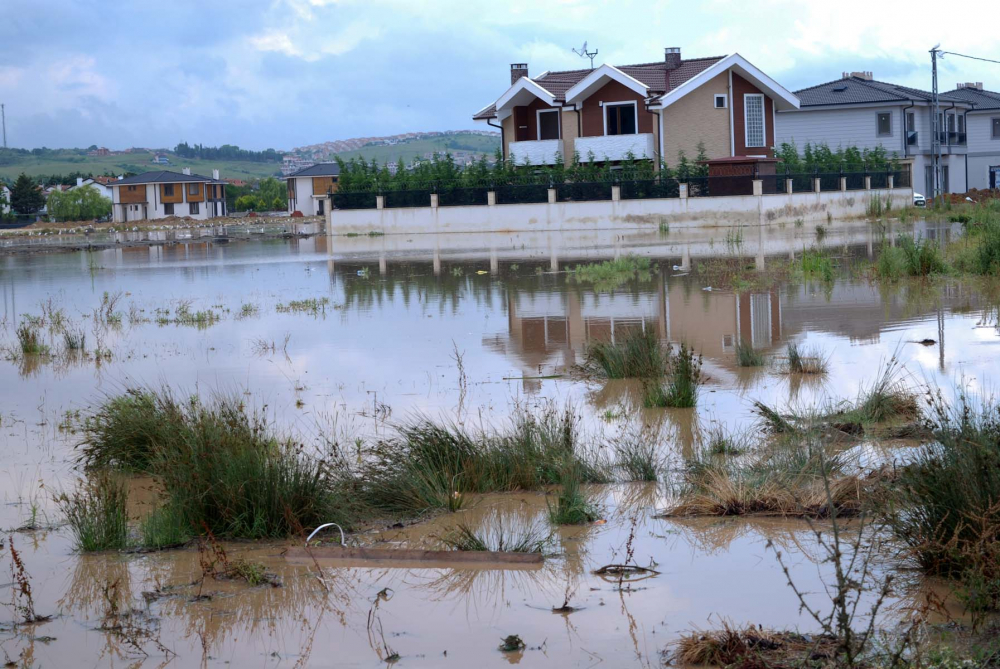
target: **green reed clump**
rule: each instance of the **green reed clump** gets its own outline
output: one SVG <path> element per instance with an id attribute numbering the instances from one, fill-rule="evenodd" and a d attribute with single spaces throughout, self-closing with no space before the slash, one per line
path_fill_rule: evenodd
<path id="1" fill-rule="evenodd" d="M 567 463 L 562 473 L 562 485 L 556 496 L 555 504 L 548 503 L 550 520 L 554 525 L 579 525 L 593 522 L 599 518 L 599 510 L 587 497 L 581 488 L 581 473 L 573 463 Z"/>
<path id="2" fill-rule="evenodd" d="M 931 240 L 916 240 L 911 236 L 900 235 L 897 239 L 896 246 L 883 246 L 878 259 L 875 264 L 875 273 L 880 279 L 897 280 L 903 277 L 923 277 L 943 273 L 948 269 L 940 247 Z"/>
<path id="3" fill-rule="evenodd" d="M 593 372 L 612 379 L 631 378 L 648 378 L 661 376 L 665 368 L 668 355 L 653 328 L 636 328 L 628 331 L 623 337 L 619 337 L 613 342 L 592 342 L 587 349 L 585 366 Z"/>
<path id="4" fill-rule="evenodd" d="M 834 266 L 833 261 L 827 254 L 817 248 L 812 248 L 804 251 L 800 256 L 799 263 L 799 268 L 803 276 L 810 278 L 818 278 L 828 282 L 834 280 Z M 822 235 L 819 235 L 819 231 L 823 226 L 817 226 L 818 239 L 822 239 Z"/>
<path id="5" fill-rule="evenodd" d="M 357 477 L 360 498 L 370 509 L 391 514 L 411 514 L 434 508 L 456 508 L 455 500 L 468 492 L 478 493 L 536 489 L 560 482 L 566 461 L 574 462 L 587 481 L 605 482 L 611 479 L 607 466 L 583 453 L 576 430 L 576 418 L 571 410 L 559 411 L 550 406 L 535 412 L 516 407 L 509 425 L 500 430 L 490 429 L 474 432 L 456 424 L 439 424 L 425 418 L 398 427 L 396 436 L 376 444 L 368 459 L 361 467 Z"/>
<path id="6" fill-rule="evenodd" d="M 643 393 L 644 405 L 648 408 L 656 407 L 689 408 L 696 406 L 701 378 L 702 358 L 694 353 L 693 349 L 682 343 L 676 355 L 671 355 L 665 380 L 655 379 L 647 379 L 644 385 Z"/>
<path id="7" fill-rule="evenodd" d="M 576 266 L 568 270 L 570 277 L 577 282 L 592 284 L 600 292 L 605 292 L 613 290 L 632 280 L 647 281 L 651 278 L 651 264 L 649 258 L 627 255 L 616 259 Z"/>
<path id="8" fill-rule="evenodd" d="M 64 344 L 67 351 L 84 351 L 86 344 L 86 334 L 81 330 L 76 330 L 72 331 L 67 329 L 63 331 Z"/>
<path id="9" fill-rule="evenodd" d="M 640 481 L 649 482 L 657 481 L 663 466 L 663 459 L 658 452 L 654 441 L 638 438 L 623 440 L 616 444 L 615 468 L 619 471 L 625 481 L 634 482 Z"/>
<path id="10" fill-rule="evenodd" d="M 802 374 L 825 374 L 827 371 L 827 360 L 822 356 L 818 350 L 803 350 L 796 342 L 789 342 L 786 349 L 787 361 L 787 371 L 791 373 Z"/>
<path id="11" fill-rule="evenodd" d="M 74 536 L 76 548 L 84 552 L 126 549 L 129 543 L 129 534 L 127 508 L 128 490 L 126 480 L 111 473 L 104 472 L 95 476 L 89 481 L 80 484 L 75 491 L 61 494 L 55 498 L 65 516 Z"/>
<path id="12" fill-rule="evenodd" d="M 164 549 L 180 546 L 188 542 L 191 538 L 191 530 L 186 524 L 183 512 L 178 505 L 169 502 L 154 510 L 142 520 L 139 526 L 139 543 L 142 548 L 151 549 Z"/>
<path id="13" fill-rule="evenodd" d="M 173 510 L 182 520 L 181 526 L 199 531 L 207 530 L 220 537 L 253 539 L 288 536 L 327 521 L 349 524 L 346 496 L 338 493 L 341 479 L 324 461 L 306 456 L 299 444 L 278 435 L 260 412 L 248 410 L 239 398 L 220 396 L 207 403 L 192 397 L 186 404 L 175 401 L 168 390 L 131 389 L 122 395 L 110 398 L 85 420 L 79 461 L 86 466 L 145 472 L 158 478 Z"/>
<path id="14" fill-rule="evenodd" d="M 43 341 L 41 328 L 30 320 L 26 319 L 16 328 L 16 334 L 18 341 L 20 352 L 25 355 L 44 355 L 49 352 L 49 348 Z"/>
<path id="15" fill-rule="evenodd" d="M 766 356 L 760 351 L 756 350 L 751 342 L 741 338 L 735 347 L 737 365 L 741 367 L 757 367 L 766 365 Z"/>
<path id="16" fill-rule="evenodd" d="M 935 442 L 922 446 L 915 462 L 901 470 L 896 496 L 897 510 L 890 523 L 896 535 L 910 546 L 919 564 L 930 573 L 960 579 L 971 588 L 972 605 L 981 610 L 1000 608 L 1000 460 L 1000 408 L 992 398 L 970 395 L 960 388 L 954 406 L 945 401 L 939 392 L 930 398 L 932 423 Z"/>
<path id="17" fill-rule="evenodd" d="M 475 527 L 464 523 L 460 523 L 440 537 L 441 541 L 451 549 L 461 551 L 492 552 L 541 553 L 551 537 L 538 523 L 522 522 L 516 519 L 512 520 L 504 514 L 495 510 L 489 514 Z"/>

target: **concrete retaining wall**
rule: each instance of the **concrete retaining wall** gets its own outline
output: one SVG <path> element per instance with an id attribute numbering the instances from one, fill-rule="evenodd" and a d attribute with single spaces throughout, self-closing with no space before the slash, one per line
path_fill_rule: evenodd
<path id="1" fill-rule="evenodd" d="M 912 203 L 912 188 L 899 188 L 891 190 L 881 190 L 712 197 L 499 205 L 487 206 L 426 207 L 373 210 L 334 210 L 327 214 L 327 232 L 331 235 L 379 233 L 398 234 L 593 230 L 610 229 L 655 229 L 664 223 L 672 229 L 791 223 L 801 219 L 804 224 L 864 216 L 871 199 L 891 200 L 891 209 L 899 209 Z"/>

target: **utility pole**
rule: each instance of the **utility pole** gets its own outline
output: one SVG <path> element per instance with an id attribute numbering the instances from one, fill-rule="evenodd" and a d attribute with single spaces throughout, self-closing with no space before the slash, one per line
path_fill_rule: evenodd
<path id="1" fill-rule="evenodd" d="M 937 63 L 940 45 L 936 45 L 930 52 L 932 60 L 932 98 L 933 106 L 931 127 L 932 131 L 932 197 L 935 203 L 941 192 L 941 129 L 939 121 L 939 104 L 938 81 Z"/>

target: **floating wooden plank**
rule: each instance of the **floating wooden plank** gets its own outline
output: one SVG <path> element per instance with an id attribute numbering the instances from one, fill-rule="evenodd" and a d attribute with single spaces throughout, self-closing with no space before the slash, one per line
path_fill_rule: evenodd
<path id="1" fill-rule="evenodd" d="M 286 560 L 298 564 L 309 564 L 318 563 L 322 566 L 349 568 L 433 568 L 442 569 L 451 568 L 489 570 L 521 570 L 540 569 L 543 563 L 542 553 L 489 552 L 481 551 L 441 551 L 406 549 L 326 546 L 315 547 L 291 547 L 284 554 Z"/>

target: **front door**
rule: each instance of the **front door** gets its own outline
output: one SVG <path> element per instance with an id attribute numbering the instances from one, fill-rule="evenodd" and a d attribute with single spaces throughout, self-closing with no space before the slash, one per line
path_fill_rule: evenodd
<path id="1" fill-rule="evenodd" d="M 989 189 L 997 189 L 998 174 L 1000 171 L 1000 166 L 989 166 Z"/>
<path id="2" fill-rule="evenodd" d="M 322 216 L 325 212 L 324 211 L 325 200 L 323 199 L 319 199 L 318 201 L 317 214 Z"/>

